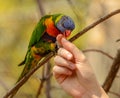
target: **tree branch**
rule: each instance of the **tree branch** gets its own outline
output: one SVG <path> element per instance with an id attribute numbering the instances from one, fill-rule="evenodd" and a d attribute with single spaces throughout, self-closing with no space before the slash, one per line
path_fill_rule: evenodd
<path id="1" fill-rule="evenodd" d="M 106 78 L 105 82 L 103 84 L 103 89 L 108 93 L 116 76 L 118 71 L 120 67 L 120 50 L 118 50 L 116 57 L 114 60 L 110 70 L 107 77 Z"/>
<path id="2" fill-rule="evenodd" d="M 22 86 L 29 78 L 32 74 L 44 64 L 52 57 L 55 55 L 51 52 L 51 53 L 48 54 L 45 59 L 44 59 L 36 66 L 28 73 L 17 83 L 14 87 L 7 92 L 3 98 L 8 98 L 13 92 L 14 94 L 14 91 L 18 90 L 21 86 L 22 88 Z M 84 34 L 89 30 L 93 28 L 97 25 L 104 21 L 117 14 L 120 13 L 120 9 L 119 9 L 117 10 L 116 10 L 110 13 L 96 21 L 92 24 L 83 29 L 82 31 L 72 37 L 69 41 L 73 42 L 75 40 Z"/>
<path id="3" fill-rule="evenodd" d="M 112 60 L 114 60 L 114 57 L 113 57 L 107 53 L 101 50 L 95 49 L 88 49 L 84 50 L 81 51 L 85 52 L 98 52 L 106 56 Z"/>
<path id="4" fill-rule="evenodd" d="M 38 5 L 41 16 L 45 15 L 45 11 L 43 7 L 42 2 L 41 0 L 36 0 Z"/>
<path id="5" fill-rule="evenodd" d="M 51 63 L 49 61 L 46 66 L 46 71 L 45 69 L 46 73 L 46 86 L 44 87 L 46 87 L 45 91 L 46 95 L 46 98 L 51 98 L 51 92 L 50 94 L 51 88 Z"/>
<path id="6" fill-rule="evenodd" d="M 80 22 L 81 20 L 81 18 L 79 14 L 78 15 L 78 10 L 77 12 L 73 3 L 73 0 L 67 0 L 67 1 L 71 8 L 76 17 L 77 21 Z"/>

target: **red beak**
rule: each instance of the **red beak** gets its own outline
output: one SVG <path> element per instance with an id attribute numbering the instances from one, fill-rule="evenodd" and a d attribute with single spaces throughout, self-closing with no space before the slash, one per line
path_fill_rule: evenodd
<path id="1" fill-rule="evenodd" d="M 71 30 L 66 30 L 63 34 L 65 38 L 69 37 L 71 33 Z"/>

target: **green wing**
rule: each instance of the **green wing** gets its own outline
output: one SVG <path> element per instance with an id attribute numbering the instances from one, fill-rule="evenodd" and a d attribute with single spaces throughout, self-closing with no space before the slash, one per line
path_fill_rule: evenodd
<path id="1" fill-rule="evenodd" d="M 44 22 L 47 17 L 42 17 L 44 18 L 41 18 L 34 30 L 31 37 L 29 44 L 28 49 L 35 45 L 38 41 L 39 43 L 39 41 L 44 33 L 46 28 L 44 24 Z"/>
<path id="2" fill-rule="evenodd" d="M 18 66 L 24 65 L 25 64 L 27 55 L 30 50 L 30 48 L 40 41 L 41 38 L 44 33 L 45 33 L 46 27 L 44 24 L 45 19 L 50 17 L 52 15 L 47 15 L 43 17 L 42 17 L 35 28 L 33 32 L 29 43 L 28 48 L 24 61 L 21 62 Z"/>

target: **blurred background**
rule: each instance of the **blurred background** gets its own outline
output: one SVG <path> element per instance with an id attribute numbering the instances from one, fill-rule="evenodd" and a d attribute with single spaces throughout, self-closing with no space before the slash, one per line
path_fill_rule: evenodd
<path id="1" fill-rule="evenodd" d="M 21 73 L 24 66 L 18 67 L 17 65 L 23 60 L 26 53 L 30 37 L 35 26 L 41 17 L 42 15 L 47 14 L 62 13 L 72 17 L 75 22 L 76 26 L 76 28 L 73 32 L 71 36 L 71 37 L 75 34 L 82 30 L 85 27 L 91 24 L 98 19 L 103 16 L 110 12 L 120 8 L 120 0 L 42 0 L 38 3 L 39 0 L 0 0 L 0 55 L 0 97 L 2 98 L 9 89 L 13 87 L 20 74 Z M 98 49 L 106 52 L 112 56 L 114 57 L 116 55 L 117 51 L 120 47 L 120 42 L 116 42 L 117 39 L 120 39 L 120 14 L 119 14 L 100 24 L 91 30 L 75 41 L 74 40 L 74 44 L 78 47 L 83 50 L 86 49 Z M 99 82 L 102 85 L 109 71 L 113 61 L 107 57 L 99 53 L 95 52 L 88 52 L 84 54 L 86 54 L 88 59 L 93 67 Z M 26 84 L 22 87 L 20 89 L 15 98 L 35 98 L 40 83 L 41 73 L 41 69 L 36 72 L 32 76 Z M 50 91 L 50 96 L 52 96 L 48 98 L 72 98 L 64 92 L 59 86 L 56 82 L 54 78 L 52 78 L 51 81 L 51 85 L 52 89 Z M 116 94 L 109 93 L 110 98 L 120 98 L 120 96 L 115 95 L 120 93 L 120 71 L 119 71 L 114 81 L 110 90 L 110 91 Z M 43 88 L 41 94 L 38 98 L 47 98 L 45 92 L 45 88 Z"/>

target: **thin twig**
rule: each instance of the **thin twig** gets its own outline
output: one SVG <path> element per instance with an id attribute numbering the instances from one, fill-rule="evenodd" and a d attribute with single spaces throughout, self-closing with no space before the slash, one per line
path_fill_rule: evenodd
<path id="1" fill-rule="evenodd" d="M 116 57 L 114 60 L 110 70 L 106 78 L 104 83 L 103 84 L 103 89 L 108 93 L 116 76 L 118 71 L 120 67 L 120 50 L 118 50 Z"/>
<path id="2" fill-rule="evenodd" d="M 120 40 L 120 39 L 117 39 L 116 42 L 119 42 Z"/>
<path id="3" fill-rule="evenodd" d="M 40 84 L 35 98 L 39 98 L 39 96 L 41 93 L 41 91 L 45 82 L 45 79 L 41 79 L 41 83 Z"/>
<path id="4" fill-rule="evenodd" d="M 45 73 L 46 71 L 46 87 L 45 91 L 46 95 L 46 98 L 51 98 L 51 92 L 50 94 L 51 88 L 51 75 L 50 77 L 51 73 L 51 64 L 52 63 L 48 62 L 46 68 Z"/>
<path id="5" fill-rule="evenodd" d="M 49 55 L 45 57 L 47 58 L 42 61 L 36 66 L 28 73 L 27 73 L 25 77 L 24 77 L 11 89 L 7 92 L 3 98 L 8 98 L 14 91 L 19 89 L 29 78 L 32 74 L 44 64 L 52 57 L 55 55 L 51 52 L 52 53 L 47 54 Z M 85 28 L 80 32 L 72 37 L 70 40 L 72 42 L 84 34 L 89 30 L 93 28 L 97 25 L 104 21 L 117 14 L 120 13 L 120 9 L 119 9 L 117 10 L 116 10 L 108 14 L 102 18 L 101 18 L 93 23 L 93 24 L 90 25 Z"/>
<path id="6" fill-rule="evenodd" d="M 39 98 L 39 96 L 41 93 L 41 91 L 43 87 L 44 83 L 46 79 L 44 74 L 46 73 L 44 73 L 45 69 L 45 65 L 44 64 L 42 71 L 42 78 L 40 79 L 40 83 L 36 96 L 36 98 Z"/>
<path id="7" fill-rule="evenodd" d="M 73 3 L 73 0 L 67 0 L 67 1 L 71 8 L 76 17 L 78 22 L 82 23 L 80 22 L 81 20 L 81 18 L 79 14 L 78 16 L 78 11 L 76 11 L 75 6 Z"/>
<path id="8" fill-rule="evenodd" d="M 38 5 L 41 16 L 45 15 L 45 11 L 42 4 L 41 0 L 36 0 Z"/>
<path id="9" fill-rule="evenodd" d="M 85 52 L 98 52 L 104 55 L 113 60 L 114 60 L 114 57 L 113 57 L 107 53 L 101 50 L 95 49 L 88 49 L 84 50 L 81 51 Z"/>
<path id="10" fill-rule="evenodd" d="M 41 80 L 40 85 L 36 95 L 36 98 L 39 98 L 39 95 L 41 94 L 41 90 L 42 90 L 43 86 L 46 81 L 46 86 L 48 86 L 48 88 L 46 88 L 46 92 L 47 93 L 46 96 L 47 96 L 47 98 L 51 98 L 50 93 L 49 93 L 50 91 L 48 89 L 50 87 L 51 88 L 51 86 L 50 86 L 50 78 L 51 78 L 52 74 L 50 73 L 50 68 L 51 68 L 49 62 L 47 63 L 43 66 L 43 70 L 42 70 L 42 78 L 40 79 Z M 48 82 L 48 85 L 47 85 Z M 49 92 L 48 91 L 49 91 Z"/>

